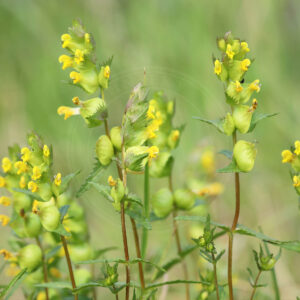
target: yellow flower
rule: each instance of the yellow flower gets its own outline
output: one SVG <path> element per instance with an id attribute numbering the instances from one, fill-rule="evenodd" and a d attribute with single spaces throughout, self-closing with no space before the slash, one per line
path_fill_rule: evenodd
<path id="1" fill-rule="evenodd" d="M 290 163 L 294 160 L 294 156 L 292 152 L 289 150 L 284 150 L 284 152 L 283 150 L 281 154 L 282 156 L 282 163 Z"/>
<path id="2" fill-rule="evenodd" d="M 5 270 L 5 274 L 9 277 L 13 277 L 17 275 L 20 271 L 20 268 L 17 266 L 18 265 L 14 263 L 10 263 L 8 267 Z"/>
<path id="3" fill-rule="evenodd" d="M 104 71 L 104 77 L 108 79 L 109 79 L 110 75 L 110 68 L 107 64 L 107 66 L 105 66 Z"/>
<path id="4" fill-rule="evenodd" d="M 160 120 L 154 120 L 147 126 L 146 130 L 148 138 L 149 139 L 155 138 L 156 137 L 156 133 L 154 132 L 158 131 L 160 124 Z"/>
<path id="5" fill-rule="evenodd" d="M 294 187 L 300 187 L 300 176 L 294 176 L 293 179 L 293 183 Z"/>
<path id="6" fill-rule="evenodd" d="M 46 292 L 42 290 L 43 291 L 40 291 L 37 295 L 37 296 L 36 300 L 46 300 L 47 299 L 46 294 Z"/>
<path id="7" fill-rule="evenodd" d="M 26 180 L 25 176 L 21 176 L 19 183 L 19 187 L 23 189 L 25 188 L 27 183 L 26 184 Z"/>
<path id="8" fill-rule="evenodd" d="M 215 59 L 214 66 L 214 72 L 216 75 L 220 75 L 222 71 L 222 63 L 217 59 L 216 61 Z"/>
<path id="9" fill-rule="evenodd" d="M 240 82 L 238 81 L 236 81 L 235 84 L 235 89 L 237 93 L 240 93 L 243 89 L 243 87 L 242 87 Z"/>
<path id="10" fill-rule="evenodd" d="M 74 115 L 79 115 L 80 113 L 80 108 L 73 108 L 65 106 L 60 106 L 57 111 L 58 114 L 60 115 L 64 115 L 64 120 L 65 120 Z"/>
<path id="11" fill-rule="evenodd" d="M 43 154 L 45 157 L 49 157 L 50 155 L 50 151 L 48 146 L 46 145 L 44 145 L 43 148 Z"/>
<path id="12" fill-rule="evenodd" d="M 90 34 L 89 33 L 85 33 L 84 38 L 85 38 L 85 42 L 88 43 L 90 43 Z"/>
<path id="13" fill-rule="evenodd" d="M 226 54 L 230 60 L 233 59 L 234 55 L 235 55 L 234 50 L 233 52 L 232 47 L 229 43 L 228 45 L 227 43 Z"/>
<path id="14" fill-rule="evenodd" d="M 74 84 L 79 83 L 81 79 L 81 77 L 80 73 L 73 71 L 70 73 L 70 79 L 72 79 Z"/>
<path id="15" fill-rule="evenodd" d="M 11 201 L 9 197 L 5 196 L 1 196 L 0 199 L 0 204 L 2 204 L 4 206 L 9 206 L 11 203 Z"/>
<path id="16" fill-rule="evenodd" d="M 251 61 L 248 59 L 244 59 L 241 63 L 240 62 L 242 71 L 247 71 L 250 65 L 251 65 Z"/>
<path id="17" fill-rule="evenodd" d="M 222 194 L 224 190 L 224 186 L 220 183 L 219 182 L 215 182 L 215 183 L 210 184 L 208 188 L 209 190 L 209 195 L 214 196 L 216 196 Z"/>
<path id="18" fill-rule="evenodd" d="M 10 219 L 8 216 L 4 215 L 0 215 L 0 222 L 2 222 L 2 226 L 5 226 L 9 223 Z"/>
<path id="19" fill-rule="evenodd" d="M 27 172 L 28 168 L 27 164 L 25 162 L 21 161 L 16 161 L 14 165 L 17 170 L 18 168 L 17 174 L 19 175 L 23 173 Z"/>
<path id="20" fill-rule="evenodd" d="M 79 105 L 80 104 L 80 100 L 78 96 L 76 96 L 72 98 L 72 102 L 76 105 Z"/>
<path id="21" fill-rule="evenodd" d="M 52 276 L 56 278 L 61 278 L 61 274 L 59 270 L 57 268 L 53 267 L 51 267 L 49 271 Z"/>
<path id="22" fill-rule="evenodd" d="M 75 50 L 74 61 L 78 64 L 79 64 L 84 61 L 84 54 L 82 50 L 78 49 Z"/>
<path id="23" fill-rule="evenodd" d="M 213 173 L 215 169 L 215 159 L 214 152 L 211 150 L 205 150 L 202 155 L 201 157 L 201 161 L 200 162 L 202 166 L 207 173 Z"/>
<path id="24" fill-rule="evenodd" d="M 61 37 L 61 41 L 63 42 L 62 47 L 63 48 L 69 47 L 67 46 L 69 45 L 71 40 L 71 36 L 68 34 L 63 34 Z"/>
<path id="25" fill-rule="evenodd" d="M 32 206 L 32 212 L 36 214 L 38 213 L 39 209 L 39 202 L 36 200 L 34 200 Z"/>
<path id="26" fill-rule="evenodd" d="M 241 49 L 246 52 L 249 52 L 250 50 L 248 46 L 248 43 L 246 42 L 241 42 Z"/>
<path id="27" fill-rule="evenodd" d="M 156 158 L 159 152 L 159 148 L 156 146 L 151 146 L 148 150 L 148 155 L 149 159 Z"/>
<path id="28" fill-rule="evenodd" d="M 171 134 L 171 139 L 176 142 L 179 138 L 180 136 L 180 131 L 178 130 L 173 130 Z"/>
<path id="29" fill-rule="evenodd" d="M 5 249 L 0 249 L 0 255 L 4 255 L 3 256 L 5 260 L 9 260 L 13 258 L 13 257 L 12 253 Z"/>
<path id="30" fill-rule="evenodd" d="M 38 191 L 38 186 L 35 182 L 31 181 L 28 183 L 28 189 L 32 192 L 34 193 Z"/>
<path id="31" fill-rule="evenodd" d="M 21 158 L 23 162 L 25 162 L 29 161 L 31 154 L 31 152 L 29 148 L 25 147 L 24 146 L 21 150 L 22 157 Z"/>
<path id="32" fill-rule="evenodd" d="M 39 180 L 37 179 L 41 178 L 42 174 L 41 170 L 38 166 L 34 166 L 32 172 L 33 170 L 33 173 L 31 177 L 33 180 Z"/>
<path id="33" fill-rule="evenodd" d="M 155 119 L 155 106 L 153 104 L 149 104 L 149 105 L 146 115 L 147 115 L 147 119 Z"/>
<path id="34" fill-rule="evenodd" d="M 54 182 L 56 186 L 60 186 L 62 181 L 62 177 L 61 173 L 57 173 L 55 177 Z"/>
<path id="35" fill-rule="evenodd" d="M 249 89 L 252 91 L 256 91 L 258 93 L 260 90 L 260 86 L 258 78 L 257 80 L 255 80 L 249 85 Z"/>
<path id="36" fill-rule="evenodd" d="M 2 168 L 5 173 L 9 172 L 11 170 L 12 166 L 12 164 L 9 158 L 8 157 L 4 157 L 2 160 Z"/>
<path id="37" fill-rule="evenodd" d="M 1 188 L 5 187 L 6 183 L 5 178 L 1 176 L 0 177 L 0 188 Z"/>
<path id="38" fill-rule="evenodd" d="M 74 63 L 73 58 L 67 55 L 63 55 L 59 56 L 59 60 L 58 58 L 59 63 L 62 63 L 62 69 L 64 70 L 70 67 L 73 67 L 74 65 Z"/>
<path id="39" fill-rule="evenodd" d="M 294 152 L 296 155 L 300 155 L 300 141 L 298 140 L 296 141 L 295 142 L 295 148 Z"/>
<path id="40" fill-rule="evenodd" d="M 112 176 L 109 176 L 108 178 L 108 182 L 111 187 L 116 186 L 117 182 L 118 181 L 114 180 Z"/>

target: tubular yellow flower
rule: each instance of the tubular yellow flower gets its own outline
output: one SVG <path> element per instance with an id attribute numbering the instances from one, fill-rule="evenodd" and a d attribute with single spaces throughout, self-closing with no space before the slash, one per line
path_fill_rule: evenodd
<path id="1" fill-rule="evenodd" d="M 82 50 L 78 49 L 76 49 L 75 52 L 74 56 L 74 60 L 78 65 L 82 62 L 84 61 L 84 54 Z"/>
<path id="2" fill-rule="evenodd" d="M 85 33 L 84 38 L 85 38 L 85 42 L 88 43 L 90 43 L 90 34 L 89 33 Z"/>
<path id="3" fill-rule="evenodd" d="M 67 55 L 63 55 L 59 56 L 59 63 L 62 63 L 62 69 L 64 70 L 70 67 L 73 67 L 74 65 L 74 63 L 73 58 Z"/>
<path id="4" fill-rule="evenodd" d="M 57 278 L 61 278 L 61 274 L 59 270 L 57 268 L 53 267 L 49 269 L 49 273 L 54 277 Z"/>
<path id="5" fill-rule="evenodd" d="M 5 173 L 9 172 L 11 170 L 12 166 L 12 164 L 9 158 L 8 157 L 4 157 L 2 160 L 2 168 Z"/>
<path id="6" fill-rule="evenodd" d="M 37 200 L 34 200 L 32 206 L 32 212 L 36 214 L 38 213 L 39 209 L 39 204 Z"/>
<path id="7" fill-rule="evenodd" d="M 159 152 L 159 148 L 156 146 L 151 146 L 148 150 L 148 155 L 149 159 L 156 158 Z"/>
<path id="8" fill-rule="evenodd" d="M 173 130 L 171 134 L 171 139 L 176 142 L 179 138 L 180 136 L 180 131 L 178 130 Z"/>
<path id="9" fill-rule="evenodd" d="M 241 49 L 246 52 L 249 52 L 250 50 L 248 46 L 248 43 L 246 42 L 241 42 Z"/>
<path id="10" fill-rule="evenodd" d="M 226 54 L 230 60 L 233 59 L 233 58 L 235 54 L 233 50 L 232 51 L 232 46 L 229 44 L 228 43 L 226 50 Z"/>
<path id="11" fill-rule="evenodd" d="M 19 175 L 23 173 L 27 172 L 28 168 L 27 164 L 25 162 L 21 161 L 17 161 L 14 165 L 17 170 L 18 168 L 17 174 Z"/>
<path id="12" fill-rule="evenodd" d="M 249 85 L 249 89 L 252 91 L 254 91 L 258 93 L 260 90 L 260 86 L 258 78 L 257 80 L 255 80 Z"/>
<path id="13" fill-rule="evenodd" d="M 57 111 L 58 114 L 60 115 L 64 115 L 64 120 L 65 120 L 74 115 L 79 115 L 80 113 L 80 112 L 79 108 L 73 108 L 65 106 L 60 106 Z"/>
<path id="14" fill-rule="evenodd" d="M 4 206 L 9 206 L 11 203 L 11 201 L 9 197 L 5 196 L 1 196 L 0 199 L 0 204 L 2 204 Z"/>
<path id="15" fill-rule="evenodd" d="M 110 78 L 110 74 L 111 70 L 110 72 L 110 66 L 106 65 L 108 66 L 105 66 L 104 71 L 104 77 L 108 79 Z"/>
<path id="16" fill-rule="evenodd" d="M 71 40 L 71 36 L 68 34 L 63 34 L 61 37 L 61 41 L 63 42 L 62 44 L 62 48 L 64 48 L 68 47 L 68 44 L 69 46 Z"/>
<path id="17" fill-rule="evenodd" d="M 214 152 L 210 150 L 205 150 L 207 151 L 204 151 L 201 157 L 201 161 L 200 162 L 202 166 L 208 174 L 209 173 L 213 173 L 215 169 L 215 159 Z"/>
<path id="18" fill-rule="evenodd" d="M 79 83 L 81 79 L 81 77 L 80 73 L 73 71 L 70 73 L 70 79 L 72 79 L 74 84 Z"/>
<path id="19" fill-rule="evenodd" d="M 237 93 L 240 93 L 243 89 L 243 87 L 242 87 L 240 82 L 238 81 L 236 81 L 235 84 L 235 89 Z"/>
<path id="20" fill-rule="evenodd" d="M 294 187 L 300 187 L 300 176 L 294 176 L 293 179 L 293 183 Z"/>
<path id="21" fill-rule="evenodd" d="M 153 104 L 149 104 L 149 105 L 146 115 L 147 115 L 147 119 L 149 120 L 151 119 L 155 119 L 155 113 L 154 115 L 155 111 L 155 106 Z"/>
<path id="22" fill-rule="evenodd" d="M 215 59 L 214 66 L 214 72 L 216 75 L 220 75 L 222 71 L 222 63 L 217 59 L 216 61 Z"/>
<path id="23" fill-rule="evenodd" d="M 48 146 L 46 145 L 44 145 L 43 148 L 43 154 L 45 157 L 49 157 L 50 155 L 50 150 Z"/>
<path id="24" fill-rule="evenodd" d="M 33 191 L 33 193 L 38 191 L 38 186 L 35 182 L 31 181 L 28 183 L 28 188 L 32 193 Z"/>
<path id="25" fill-rule="evenodd" d="M 250 65 L 251 65 L 251 61 L 248 59 L 243 59 L 245 60 L 241 61 L 241 67 L 242 71 L 247 71 Z"/>
<path id="26" fill-rule="evenodd" d="M 25 147 L 24 146 L 21 150 L 22 157 L 21 158 L 23 162 L 25 162 L 29 161 L 31 154 L 31 152 L 29 148 Z"/>
<path id="27" fill-rule="evenodd" d="M 294 160 L 294 156 L 292 152 L 289 150 L 284 150 L 284 152 L 283 150 L 281 154 L 282 156 L 282 163 L 289 163 L 293 161 Z"/>
<path id="28" fill-rule="evenodd" d="M 8 216 L 4 215 L 0 215 L 0 222 L 2 222 L 2 226 L 5 226 L 9 223 L 10 219 Z"/>
<path id="29" fill-rule="evenodd" d="M 5 178 L 1 176 L 0 177 L 0 188 L 1 188 L 5 187 L 6 183 Z"/>
<path id="30" fill-rule="evenodd" d="M 13 258 L 13 254 L 7 250 L 5 249 L 0 249 L 0 255 L 4 255 L 3 256 L 5 260 L 9 260 Z"/>
<path id="31" fill-rule="evenodd" d="M 108 182 L 111 187 L 116 186 L 117 182 L 118 181 L 114 180 L 112 176 L 109 176 L 108 178 Z"/>
<path id="32" fill-rule="evenodd" d="M 61 173 L 57 173 L 55 177 L 54 182 L 56 186 L 60 186 L 62 181 L 62 177 Z"/>
<path id="33" fill-rule="evenodd" d="M 34 180 L 39 180 L 37 179 L 41 178 L 42 174 L 41 170 L 38 166 L 34 166 L 32 171 L 33 171 L 32 177 L 30 177 Z"/>
<path id="34" fill-rule="evenodd" d="M 80 100 L 78 96 L 76 96 L 72 98 L 72 102 L 76 105 L 79 105 L 80 104 Z"/>
<path id="35" fill-rule="evenodd" d="M 25 176 L 21 176 L 19 183 L 19 187 L 23 189 L 27 186 L 25 185 L 27 185 Z"/>
<path id="36" fill-rule="evenodd" d="M 295 142 L 295 148 L 294 152 L 296 155 L 300 155 L 300 141 L 298 140 L 296 141 Z"/>

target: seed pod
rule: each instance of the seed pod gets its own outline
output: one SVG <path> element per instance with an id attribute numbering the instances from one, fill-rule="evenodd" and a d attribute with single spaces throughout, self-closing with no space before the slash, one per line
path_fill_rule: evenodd
<path id="1" fill-rule="evenodd" d="M 57 207 L 53 205 L 51 206 L 47 206 L 42 208 L 39 215 L 40 215 L 40 219 L 43 226 L 46 230 L 51 231 L 55 230 L 58 226 L 60 222 L 60 213 Z"/>
<path id="2" fill-rule="evenodd" d="M 244 172 L 248 172 L 252 170 L 254 166 L 257 151 L 254 144 L 243 140 L 240 140 L 235 144 L 233 152 L 233 156 L 240 170 Z"/>
<path id="3" fill-rule="evenodd" d="M 83 261 L 93 259 L 93 250 L 89 244 L 85 243 L 81 244 L 71 245 L 70 244 L 69 249 L 72 261 L 75 263 L 81 261 Z"/>
<path id="4" fill-rule="evenodd" d="M 102 135 L 98 140 L 96 144 L 96 154 L 101 164 L 105 166 L 109 165 L 114 154 L 114 151 L 113 146 L 111 141 L 106 135 Z"/>
<path id="5" fill-rule="evenodd" d="M 229 136 L 232 135 L 233 131 L 234 131 L 235 127 L 234 121 L 232 115 L 229 113 L 227 113 L 227 114 L 224 120 L 223 121 L 223 125 L 222 123 L 223 129 L 225 134 Z"/>
<path id="6" fill-rule="evenodd" d="M 41 283 L 43 280 L 43 273 L 42 268 L 38 268 L 38 269 L 31 273 L 26 276 L 24 280 L 24 284 L 29 288 L 34 288 L 34 285 L 37 284 Z"/>
<path id="7" fill-rule="evenodd" d="M 195 197 L 190 191 L 183 189 L 177 189 L 174 194 L 174 199 L 176 206 L 177 207 L 184 210 L 188 210 L 188 209 L 192 208 L 195 202 Z"/>
<path id="8" fill-rule="evenodd" d="M 155 215 L 161 218 L 168 216 L 168 215 L 173 209 L 173 198 L 172 194 L 169 189 L 165 188 L 163 188 L 154 194 L 151 201 L 153 210 L 154 210 Z"/>
<path id="9" fill-rule="evenodd" d="M 233 114 L 233 118 L 235 126 L 239 131 L 243 134 L 247 133 L 249 129 L 251 123 L 252 115 L 253 114 L 248 106 L 244 105 L 238 105 L 234 107 Z"/>
<path id="10" fill-rule="evenodd" d="M 79 286 L 88 282 L 92 279 L 91 272 L 86 269 L 80 268 L 82 269 L 75 269 L 74 272 L 75 281 L 78 286 Z"/>
<path id="11" fill-rule="evenodd" d="M 171 172 L 174 161 L 174 159 L 171 154 L 170 152 L 161 152 L 163 153 L 159 153 L 158 157 L 154 160 L 151 161 L 150 169 L 149 169 L 151 177 L 157 177 L 159 178 L 169 176 L 170 172 Z"/>
<path id="12" fill-rule="evenodd" d="M 51 185 L 47 183 L 41 183 L 39 184 L 38 185 L 38 193 L 41 197 L 43 200 L 48 201 L 50 200 L 53 194 L 52 191 Z"/>
<path id="13" fill-rule="evenodd" d="M 119 151 L 121 151 L 122 143 L 121 127 L 117 126 L 115 127 L 113 127 L 110 132 L 111 141 L 114 147 Z"/>
<path id="14" fill-rule="evenodd" d="M 31 271 L 37 267 L 42 261 L 42 254 L 41 250 L 39 246 L 32 244 L 30 244 L 26 246 L 22 248 L 21 248 L 18 254 L 18 259 L 20 266 L 22 269 L 27 268 L 29 272 L 30 271 Z"/>
<path id="15" fill-rule="evenodd" d="M 31 205 L 32 201 L 30 197 L 25 194 L 21 193 L 18 193 L 14 192 L 13 195 L 13 206 L 16 212 L 19 213 L 23 208 L 26 212 L 27 211 L 31 209 Z"/>
<path id="16" fill-rule="evenodd" d="M 59 208 L 65 205 L 66 205 L 70 204 L 72 200 L 71 199 L 69 194 L 67 193 L 64 193 L 60 194 L 57 198 L 57 205 Z"/>
<path id="17" fill-rule="evenodd" d="M 25 218 L 25 230 L 28 236 L 31 237 L 35 237 L 39 235 L 41 231 L 41 224 L 40 219 L 38 215 L 33 213 L 29 213 Z"/>

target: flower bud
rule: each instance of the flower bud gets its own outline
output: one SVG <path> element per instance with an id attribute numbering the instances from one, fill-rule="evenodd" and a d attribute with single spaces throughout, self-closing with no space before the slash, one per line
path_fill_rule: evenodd
<path id="1" fill-rule="evenodd" d="M 275 265 L 277 260 L 271 255 L 269 256 L 264 256 L 260 257 L 260 268 L 265 271 L 269 271 L 269 270 L 273 269 L 274 265 Z"/>
<path id="2" fill-rule="evenodd" d="M 100 136 L 96 144 L 96 154 L 101 164 L 105 166 L 110 164 L 111 160 L 114 155 L 114 151 L 113 146 L 111 140 L 105 135 L 101 135 L 103 136 Z"/>
<path id="3" fill-rule="evenodd" d="M 171 172 L 174 161 L 174 159 L 171 154 L 170 152 L 161 152 L 163 153 L 159 153 L 158 157 L 154 160 L 151 161 L 150 168 L 150 175 L 153 177 L 157 177 L 159 178 L 169 176 L 170 172 Z"/>
<path id="4" fill-rule="evenodd" d="M 204 237 L 201 237 L 199 240 L 199 245 L 203 247 L 204 246 L 206 245 L 206 242 Z"/>
<path id="5" fill-rule="evenodd" d="M 42 261 L 42 254 L 41 250 L 39 246 L 32 244 L 30 244 L 26 246 L 22 248 L 21 248 L 18 254 L 18 260 L 21 268 L 27 268 L 29 272 L 30 271 L 31 271 L 37 267 Z"/>
<path id="6" fill-rule="evenodd" d="M 42 199 L 46 201 L 49 201 L 51 198 L 53 194 L 52 191 L 51 185 L 48 183 L 39 183 L 38 186 L 38 192 L 37 192 Z"/>
<path id="7" fill-rule="evenodd" d="M 33 213 L 30 213 L 25 216 L 25 231 L 29 237 L 35 237 L 39 235 L 41 231 L 41 224 L 40 219 L 38 215 Z"/>
<path id="8" fill-rule="evenodd" d="M 74 272 L 75 281 L 77 285 L 78 286 L 79 286 L 88 282 L 91 281 L 92 277 L 90 271 L 89 271 L 86 269 L 80 268 L 82 269 L 75 269 Z"/>
<path id="9" fill-rule="evenodd" d="M 187 210 L 193 207 L 193 206 L 195 202 L 195 197 L 189 190 L 183 189 L 177 189 L 174 194 L 174 200 L 176 207 L 181 208 L 179 209 Z"/>
<path id="10" fill-rule="evenodd" d="M 60 222 L 60 213 L 57 207 L 53 205 L 49 206 L 47 206 L 42 208 L 39 215 L 40 215 L 40 219 L 43 226 L 46 230 L 51 231 L 55 230 L 58 226 Z"/>
<path id="11" fill-rule="evenodd" d="M 169 214 L 173 209 L 173 198 L 172 194 L 169 189 L 165 188 L 163 188 L 154 194 L 151 201 L 153 210 L 156 216 L 162 218 L 168 216 Z"/>
<path id="12" fill-rule="evenodd" d="M 107 64 L 107 66 L 102 66 L 99 73 L 98 78 L 99 85 L 103 88 L 106 89 L 108 88 L 108 84 L 110 75 L 110 68 Z"/>
<path id="13" fill-rule="evenodd" d="M 119 151 L 121 151 L 122 143 L 121 127 L 118 126 L 111 128 L 110 133 L 111 141 L 114 147 Z"/>
<path id="14" fill-rule="evenodd" d="M 242 140 L 240 140 L 235 144 L 233 152 L 233 156 L 240 170 L 244 172 L 248 172 L 252 170 L 254 166 L 257 151 L 255 148 L 255 144 Z"/>
<path id="15" fill-rule="evenodd" d="M 123 198 L 125 194 L 125 189 L 122 181 L 118 178 L 117 181 L 116 185 L 112 187 L 111 191 L 111 195 L 113 199 L 114 199 L 116 203 L 120 203 Z"/>
<path id="16" fill-rule="evenodd" d="M 232 115 L 229 113 L 227 113 L 227 114 L 224 120 L 223 121 L 223 125 L 222 123 L 223 129 L 225 134 L 229 136 L 232 135 L 233 131 L 234 131 L 235 127 L 234 121 Z"/>
<path id="17" fill-rule="evenodd" d="M 32 201 L 30 197 L 28 195 L 21 193 L 14 192 L 13 195 L 13 206 L 16 212 L 18 213 L 21 211 L 19 210 L 25 209 L 23 210 L 28 211 L 31 209 L 31 205 Z"/>
<path id="18" fill-rule="evenodd" d="M 247 133 L 249 129 L 251 123 L 252 115 L 253 114 L 249 107 L 245 105 L 235 105 L 233 111 L 233 118 L 235 126 L 239 131 L 243 134 Z"/>
<path id="19" fill-rule="evenodd" d="M 88 260 L 93 259 L 93 250 L 89 244 L 85 243 L 81 244 L 78 244 L 70 245 L 69 248 L 71 259 L 74 263 L 81 262 L 79 261 L 84 261 Z"/>

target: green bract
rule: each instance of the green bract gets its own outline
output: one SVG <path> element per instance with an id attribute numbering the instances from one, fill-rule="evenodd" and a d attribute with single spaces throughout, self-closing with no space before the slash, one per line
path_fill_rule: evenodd
<path id="1" fill-rule="evenodd" d="M 33 270 L 42 263 L 42 254 L 41 250 L 37 245 L 31 244 L 20 249 L 19 253 L 18 254 L 18 261 L 20 265 L 21 268 L 27 268 L 29 272 Z"/>
<path id="2" fill-rule="evenodd" d="M 59 211 L 57 207 L 53 205 L 51 205 L 42 208 L 39 215 L 41 220 L 41 222 L 44 228 L 49 231 L 54 231 L 58 226 L 60 222 L 60 215 Z"/>
<path id="3" fill-rule="evenodd" d="M 114 155 L 114 150 L 111 141 L 108 136 L 104 135 L 103 135 L 101 136 L 100 136 L 96 144 L 96 154 L 101 164 L 105 166 L 110 164 L 111 160 Z"/>
<path id="4" fill-rule="evenodd" d="M 240 140 L 235 144 L 233 152 L 233 156 L 240 170 L 244 172 L 248 172 L 252 170 L 254 166 L 257 151 L 255 148 L 255 144 L 246 141 Z"/>
<path id="5" fill-rule="evenodd" d="M 151 201 L 153 210 L 156 215 L 157 216 L 162 218 L 168 216 L 169 214 L 173 209 L 173 196 L 169 189 L 165 188 L 163 188 L 154 194 Z"/>
<path id="6" fill-rule="evenodd" d="M 195 197 L 189 190 L 183 189 L 176 189 L 174 193 L 174 201 L 177 208 L 185 210 L 191 209 L 194 205 L 195 201 Z"/>

